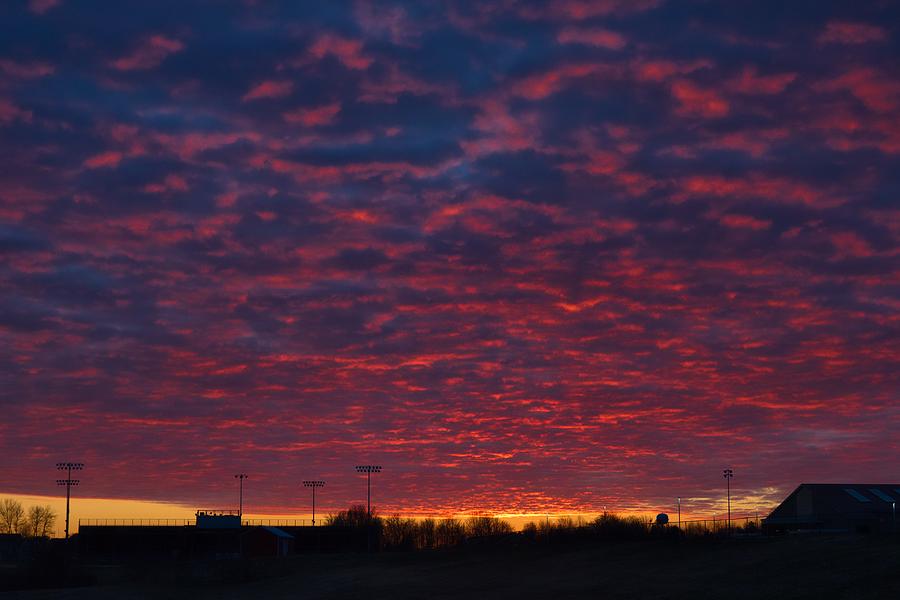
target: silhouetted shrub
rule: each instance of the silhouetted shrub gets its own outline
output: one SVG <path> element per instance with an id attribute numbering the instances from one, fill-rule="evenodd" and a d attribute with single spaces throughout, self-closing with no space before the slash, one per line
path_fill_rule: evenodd
<path id="1" fill-rule="evenodd" d="M 589 526 L 594 534 L 602 538 L 620 540 L 640 539 L 646 537 L 650 531 L 650 526 L 649 522 L 639 517 L 622 517 L 609 513 L 603 513 L 592 522 Z"/>

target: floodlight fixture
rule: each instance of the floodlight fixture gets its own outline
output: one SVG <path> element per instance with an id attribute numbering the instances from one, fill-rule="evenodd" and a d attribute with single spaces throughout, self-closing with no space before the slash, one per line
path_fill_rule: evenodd
<path id="1" fill-rule="evenodd" d="M 367 515 L 371 518 L 371 473 L 380 473 L 383 468 L 379 465 L 357 465 L 355 468 L 358 473 L 365 473 L 367 476 Z"/>
<path id="2" fill-rule="evenodd" d="M 312 526 L 315 527 L 315 506 L 316 488 L 324 487 L 326 482 L 321 480 L 304 480 L 302 483 L 305 487 L 312 488 Z"/>
<path id="3" fill-rule="evenodd" d="M 242 517 L 243 493 L 243 481 L 248 478 L 248 475 L 243 473 L 234 474 L 234 478 L 239 479 L 239 517 Z"/>
<path id="4" fill-rule="evenodd" d="M 723 470 L 723 476 L 726 480 L 727 490 L 727 532 L 730 533 L 731 531 L 731 514 L 730 491 L 730 481 L 733 476 L 733 470 L 729 468 Z"/>
<path id="5" fill-rule="evenodd" d="M 66 471 L 66 479 L 56 479 L 57 486 L 66 486 L 66 508 L 65 531 L 65 539 L 68 539 L 69 535 L 70 509 L 71 487 L 80 485 L 80 480 L 72 479 L 72 471 L 79 471 L 84 469 L 84 463 L 78 462 L 59 462 L 55 464 L 58 471 Z"/>

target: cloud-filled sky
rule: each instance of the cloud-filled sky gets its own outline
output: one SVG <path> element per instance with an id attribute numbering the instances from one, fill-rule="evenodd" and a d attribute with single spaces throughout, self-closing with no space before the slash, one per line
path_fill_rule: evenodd
<path id="1" fill-rule="evenodd" d="M 56 460 L 84 460 L 82 495 L 219 505 L 231 500 L 234 472 L 248 472 L 256 509 L 289 512 L 298 505 L 301 479 L 327 479 L 324 504 L 339 508 L 366 496 L 353 464 L 381 463 L 375 502 L 385 512 L 465 511 L 538 512 L 669 505 L 679 495 L 705 507 L 721 495 L 723 467 L 735 469 L 734 485 L 746 508 L 773 500 L 800 481 L 895 480 L 900 424 L 900 10 L 894 2 L 683 2 L 652 0 L 345 2 L 116 2 L 35 0 L 4 2 L 0 12 L 0 492 L 53 494 Z"/>

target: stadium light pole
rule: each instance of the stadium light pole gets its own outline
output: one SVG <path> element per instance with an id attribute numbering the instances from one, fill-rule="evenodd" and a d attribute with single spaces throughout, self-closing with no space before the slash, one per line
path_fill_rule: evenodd
<path id="1" fill-rule="evenodd" d="M 79 485 L 80 480 L 72 479 L 72 471 L 78 471 L 84 469 L 84 464 L 79 462 L 60 462 L 55 464 L 59 471 L 66 471 L 67 475 L 66 479 L 57 479 L 56 482 L 58 486 L 66 486 L 66 508 L 65 531 L 65 539 L 69 538 L 70 505 L 71 487 Z"/>
<path id="2" fill-rule="evenodd" d="M 243 473 L 234 475 L 234 478 L 239 479 L 239 517 L 242 518 L 242 497 L 243 481 L 248 478 L 248 475 Z"/>
<path id="3" fill-rule="evenodd" d="M 723 469 L 723 477 L 725 478 L 727 487 L 727 533 L 731 533 L 731 517 L 730 494 L 730 481 L 733 476 L 733 469 Z"/>
<path id="4" fill-rule="evenodd" d="M 367 515 L 371 518 L 371 473 L 380 473 L 383 467 L 376 465 L 360 465 L 355 467 L 358 473 L 367 473 Z"/>
<path id="5" fill-rule="evenodd" d="M 302 484 L 306 487 L 312 488 L 312 526 L 315 527 L 315 506 L 316 488 L 323 487 L 325 486 L 325 481 L 317 480 L 305 480 Z"/>

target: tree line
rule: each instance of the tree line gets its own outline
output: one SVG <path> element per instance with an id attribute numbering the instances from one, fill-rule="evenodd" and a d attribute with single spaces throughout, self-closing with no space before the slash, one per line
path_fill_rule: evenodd
<path id="1" fill-rule="evenodd" d="M 29 507 L 27 512 L 22 504 L 17 500 L 8 498 L 0 500 L 0 534 L 17 534 L 27 537 L 35 538 L 50 537 L 53 533 L 57 518 L 56 512 L 48 505 L 41 506 L 37 505 Z"/>

